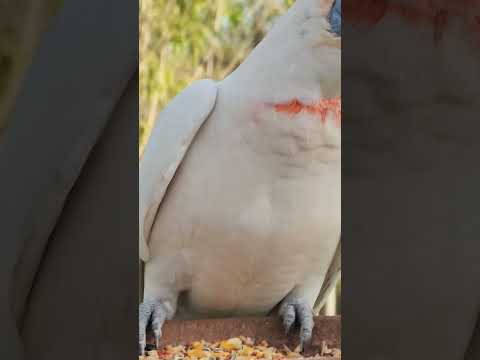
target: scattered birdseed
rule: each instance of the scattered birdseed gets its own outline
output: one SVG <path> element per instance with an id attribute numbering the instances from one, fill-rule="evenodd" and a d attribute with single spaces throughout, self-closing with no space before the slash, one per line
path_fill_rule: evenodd
<path id="1" fill-rule="evenodd" d="M 303 358 L 300 346 L 292 350 L 284 345 L 282 349 L 278 349 L 269 345 L 267 341 L 263 340 L 257 344 L 250 338 L 241 336 L 213 343 L 209 343 L 203 340 L 194 342 L 187 345 L 168 345 L 157 351 L 148 351 L 148 355 L 139 357 L 139 360 L 244 360 L 255 360 L 259 359 L 272 360 L 286 360 Z M 341 359 L 341 352 L 339 349 L 331 348 L 324 342 L 320 353 L 310 359 L 322 359 L 326 358 L 337 359 Z"/>

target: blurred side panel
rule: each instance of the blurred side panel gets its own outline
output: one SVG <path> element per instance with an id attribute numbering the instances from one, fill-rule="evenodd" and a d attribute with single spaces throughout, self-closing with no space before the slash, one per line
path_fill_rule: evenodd
<path id="1" fill-rule="evenodd" d="M 80 1 L 66 0 L 41 36 L 30 60 L 24 59 L 29 64 L 16 93 L 5 127 L 0 136 L 0 257 L 0 282 L 2 289 L 0 300 L 0 357 L 16 359 L 62 359 L 67 356 L 73 359 L 129 359 L 136 356 L 138 265 L 138 87 L 138 3 L 129 1 Z"/>
<path id="2" fill-rule="evenodd" d="M 395 360 L 409 359 L 463 360 L 469 347 L 478 347 L 474 332 L 480 309 L 480 233 L 479 208 L 480 199 L 479 134 L 480 94 L 478 90 L 480 47 L 477 19 L 480 11 L 463 0 L 446 6 L 434 1 L 424 2 L 388 1 L 362 2 L 345 0 L 343 4 L 342 79 L 342 323 L 343 359 Z"/>

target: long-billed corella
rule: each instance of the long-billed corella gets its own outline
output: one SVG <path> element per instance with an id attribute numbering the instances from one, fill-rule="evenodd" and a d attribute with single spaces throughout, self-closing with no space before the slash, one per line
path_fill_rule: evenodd
<path id="1" fill-rule="evenodd" d="M 141 160 L 139 197 L 140 255 L 145 262 L 144 297 L 139 310 L 139 344 L 141 353 L 145 347 L 145 329 L 150 320 L 157 341 L 161 336 L 161 328 L 165 319 L 265 315 L 277 307 L 287 332 L 295 322 L 299 322 L 301 341 L 308 341 L 312 333 L 314 304 L 322 290 L 322 284 L 330 284 L 339 271 L 328 271 L 334 258 L 339 259 L 340 223 L 340 122 L 341 70 L 340 1 L 324 0 L 297 0 L 287 13 L 279 19 L 264 39 L 235 71 L 222 81 L 201 80 L 188 87 L 161 112 Z"/>

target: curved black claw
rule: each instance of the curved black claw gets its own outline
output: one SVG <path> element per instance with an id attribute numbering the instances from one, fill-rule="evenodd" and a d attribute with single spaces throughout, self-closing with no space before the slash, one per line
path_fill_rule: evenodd
<path id="1" fill-rule="evenodd" d="M 279 309 L 279 314 L 283 322 L 284 327 L 287 334 L 295 322 L 299 323 L 300 327 L 300 337 L 301 345 L 302 345 L 311 341 L 314 324 L 312 308 L 309 306 L 307 302 L 302 299 L 286 299 L 281 305 Z"/>
<path id="2" fill-rule="evenodd" d="M 162 335 L 162 331 L 161 330 L 164 323 L 167 318 L 167 309 L 162 301 L 156 300 L 146 300 L 139 305 L 139 355 L 144 355 L 146 346 L 146 330 L 149 323 L 151 322 L 153 332 L 155 337 L 156 343 L 158 349 L 159 342 Z"/>

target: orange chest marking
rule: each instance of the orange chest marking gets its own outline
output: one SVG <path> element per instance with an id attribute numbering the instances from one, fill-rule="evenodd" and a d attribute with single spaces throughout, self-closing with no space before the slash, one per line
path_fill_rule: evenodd
<path id="1" fill-rule="evenodd" d="M 326 121 L 327 114 L 333 113 L 335 118 L 335 122 L 338 127 L 340 127 L 341 119 L 341 98 L 339 97 L 328 99 L 322 99 L 312 104 L 305 104 L 298 99 L 294 99 L 288 102 L 272 104 L 268 106 L 273 108 L 277 113 L 281 113 L 289 115 L 296 115 L 302 113 L 306 113 L 318 117 L 322 122 Z"/>

